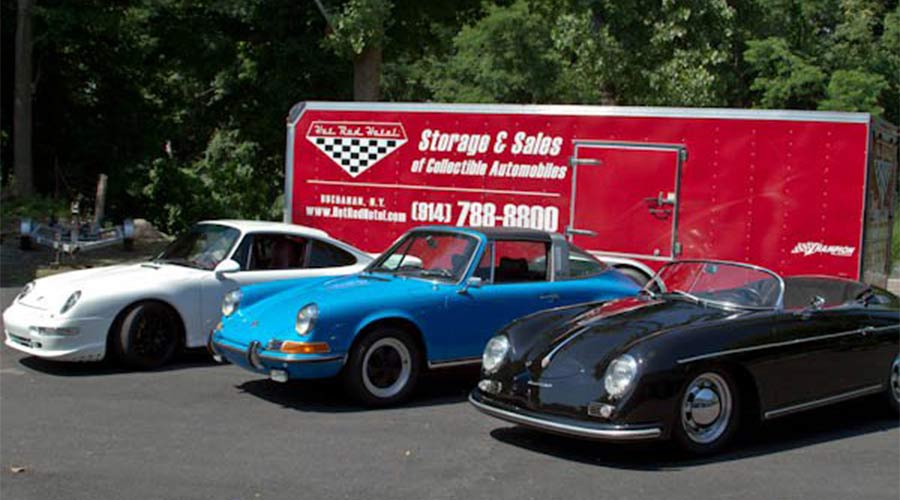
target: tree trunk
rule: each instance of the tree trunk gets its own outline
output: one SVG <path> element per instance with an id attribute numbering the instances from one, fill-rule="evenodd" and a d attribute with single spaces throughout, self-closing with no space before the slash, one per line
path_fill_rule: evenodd
<path id="1" fill-rule="evenodd" d="M 14 136 L 14 170 L 15 182 L 13 189 L 18 196 L 30 196 L 34 192 L 33 181 L 32 148 L 32 127 L 33 123 L 32 108 L 33 89 L 32 84 L 32 50 L 33 46 L 32 33 L 32 10 L 35 0 L 18 0 L 17 23 L 15 50 L 15 65 L 16 63 L 13 130 Z"/>
<path id="2" fill-rule="evenodd" d="M 380 87 L 382 52 L 382 47 L 369 47 L 365 48 L 361 54 L 354 59 L 354 101 L 378 101 L 380 98 Z"/>

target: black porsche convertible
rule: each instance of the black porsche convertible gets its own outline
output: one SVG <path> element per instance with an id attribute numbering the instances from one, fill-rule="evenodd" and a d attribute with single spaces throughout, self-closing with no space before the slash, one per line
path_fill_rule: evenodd
<path id="1" fill-rule="evenodd" d="M 716 261 L 679 261 L 665 265 L 637 297 L 558 308 L 527 316 L 507 326 L 487 344 L 483 357 L 482 378 L 468 399 L 479 411 L 504 420 L 545 431 L 601 440 L 672 439 L 690 452 L 711 453 L 720 450 L 733 437 L 742 417 L 768 419 L 879 392 L 896 412 L 900 401 L 900 299 L 887 291 L 855 281 L 823 276 L 781 277 L 771 271 L 751 265 Z"/>

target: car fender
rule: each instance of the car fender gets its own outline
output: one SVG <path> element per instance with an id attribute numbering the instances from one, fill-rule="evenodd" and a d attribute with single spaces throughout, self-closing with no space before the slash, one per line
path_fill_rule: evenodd
<path id="1" fill-rule="evenodd" d="M 388 320 L 400 320 L 413 324 L 418 331 L 419 337 L 427 352 L 428 348 L 427 341 L 422 325 L 409 312 L 402 309 L 391 308 L 393 309 L 379 309 L 368 314 L 359 320 L 354 330 L 353 337 L 347 345 L 347 352 L 365 330 L 377 322 Z"/>

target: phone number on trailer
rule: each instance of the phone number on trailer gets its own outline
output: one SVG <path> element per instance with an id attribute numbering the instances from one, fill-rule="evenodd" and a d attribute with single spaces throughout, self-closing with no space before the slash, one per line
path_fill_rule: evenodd
<path id="1" fill-rule="evenodd" d="M 505 204 L 500 207 L 490 202 L 479 202 L 457 201 L 456 204 L 437 202 L 412 202 L 410 215 L 411 221 L 429 223 L 453 224 L 460 226 L 493 227 L 497 226 L 527 228 L 542 230 L 553 232 L 557 231 L 559 223 L 559 207 L 551 206 L 516 204 Z"/>

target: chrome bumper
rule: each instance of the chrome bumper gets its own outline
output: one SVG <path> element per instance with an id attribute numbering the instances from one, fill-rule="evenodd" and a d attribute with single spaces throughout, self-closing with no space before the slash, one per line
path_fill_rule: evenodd
<path id="1" fill-rule="evenodd" d="M 487 415 L 516 424 L 549 432 L 589 439 L 609 441 L 633 441 L 657 439 L 662 436 L 662 430 L 658 427 L 629 428 L 610 424 L 593 424 L 584 423 L 574 420 L 549 417 L 522 410 L 513 411 L 501 408 L 478 400 L 474 390 L 469 396 L 469 402 L 478 410 Z"/>

